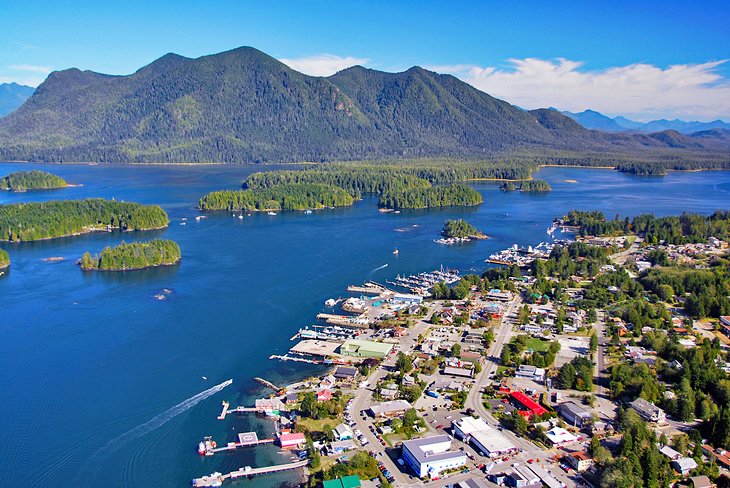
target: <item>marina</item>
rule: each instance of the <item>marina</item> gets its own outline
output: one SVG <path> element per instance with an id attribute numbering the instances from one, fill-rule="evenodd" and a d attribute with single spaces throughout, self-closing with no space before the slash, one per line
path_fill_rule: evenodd
<path id="1" fill-rule="evenodd" d="M 485 262 L 495 264 L 510 266 L 515 265 L 521 267 L 527 267 L 536 259 L 540 258 L 544 259 L 548 257 L 556 245 L 563 244 L 569 241 L 561 240 L 556 240 L 550 243 L 542 242 L 535 246 L 519 247 L 516 243 L 510 248 L 498 252 L 491 255 Z"/>
<path id="2" fill-rule="evenodd" d="M 217 487 L 222 485 L 224 481 L 245 477 L 250 477 L 258 475 L 278 472 L 303 468 L 310 462 L 308 460 L 294 462 L 287 464 L 275 465 L 257 468 L 249 466 L 243 467 L 238 470 L 225 474 L 215 472 L 209 475 L 194 479 L 191 486 L 198 487 Z"/>

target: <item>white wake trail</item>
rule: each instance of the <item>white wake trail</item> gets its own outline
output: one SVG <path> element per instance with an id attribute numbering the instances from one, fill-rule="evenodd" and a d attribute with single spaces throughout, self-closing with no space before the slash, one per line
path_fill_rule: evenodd
<path id="1" fill-rule="evenodd" d="M 385 268 L 389 266 L 388 265 L 387 263 L 383 265 L 372 270 L 371 270 L 370 274 L 371 274 L 377 271 Z"/>

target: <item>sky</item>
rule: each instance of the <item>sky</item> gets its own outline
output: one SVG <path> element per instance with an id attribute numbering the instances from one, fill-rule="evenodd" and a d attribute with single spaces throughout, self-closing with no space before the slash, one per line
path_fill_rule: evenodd
<path id="1" fill-rule="evenodd" d="M 611 116 L 622 115 L 641 121 L 663 118 L 707 121 L 720 118 L 730 122 L 730 1 L 542 1 L 332 1 L 174 1 L 160 0 L 112 2 L 94 1 L 0 1 L 0 83 L 15 82 L 36 86 L 52 71 L 74 67 L 112 74 L 129 74 L 168 52 L 194 57 L 251 45 L 307 74 L 326 76 L 355 64 L 386 71 L 402 71 L 415 65 L 456 76 L 481 90 L 524 108 L 554 107 L 572 111 L 594 109 Z"/>

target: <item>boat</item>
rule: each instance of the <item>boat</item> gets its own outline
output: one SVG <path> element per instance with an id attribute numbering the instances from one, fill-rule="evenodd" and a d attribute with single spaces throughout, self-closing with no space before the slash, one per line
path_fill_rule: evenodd
<path id="1" fill-rule="evenodd" d="M 241 220 L 243 220 L 244 217 L 243 214 L 241 214 L 237 217 Z"/>
<path id="2" fill-rule="evenodd" d="M 336 300 L 331 298 L 325 301 L 325 306 L 330 308 L 335 306 L 337 302 L 336 301 Z"/>
<path id="3" fill-rule="evenodd" d="M 276 216 L 277 214 L 276 212 L 270 211 L 266 213 L 268 214 L 266 215 L 272 216 Z"/>
<path id="4" fill-rule="evenodd" d="M 305 210 L 305 212 L 303 213 L 307 214 L 311 214 L 313 213 L 312 210 Z"/>
<path id="5" fill-rule="evenodd" d="M 181 222 L 180 225 L 182 226 L 186 225 L 186 222 Z"/>
<path id="6" fill-rule="evenodd" d="M 202 442 L 199 443 L 198 450 L 199 455 L 205 455 L 206 451 L 206 447 L 204 442 L 200 441 Z"/>
<path id="7" fill-rule="evenodd" d="M 399 254 L 399 250 L 397 249 L 395 249 L 392 254 L 397 255 Z"/>

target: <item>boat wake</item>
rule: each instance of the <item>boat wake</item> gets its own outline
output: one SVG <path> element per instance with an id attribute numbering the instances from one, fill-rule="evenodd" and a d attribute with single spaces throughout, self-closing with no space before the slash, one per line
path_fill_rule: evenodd
<path id="1" fill-rule="evenodd" d="M 185 400 L 132 429 L 114 438 L 88 458 L 85 468 L 80 474 L 85 480 L 93 479 L 100 468 L 100 464 L 97 459 L 107 451 L 112 452 L 122 447 L 131 441 L 141 437 L 163 426 L 176 417 L 217 393 L 233 383 L 232 378 L 199 393 Z M 91 473 L 85 472 L 90 469 L 95 472 Z"/>
<path id="2" fill-rule="evenodd" d="M 371 274 L 375 272 L 385 268 L 389 266 L 388 265 L 387 263 L 383 265 L 373 269 L 370 273 Z"/>

